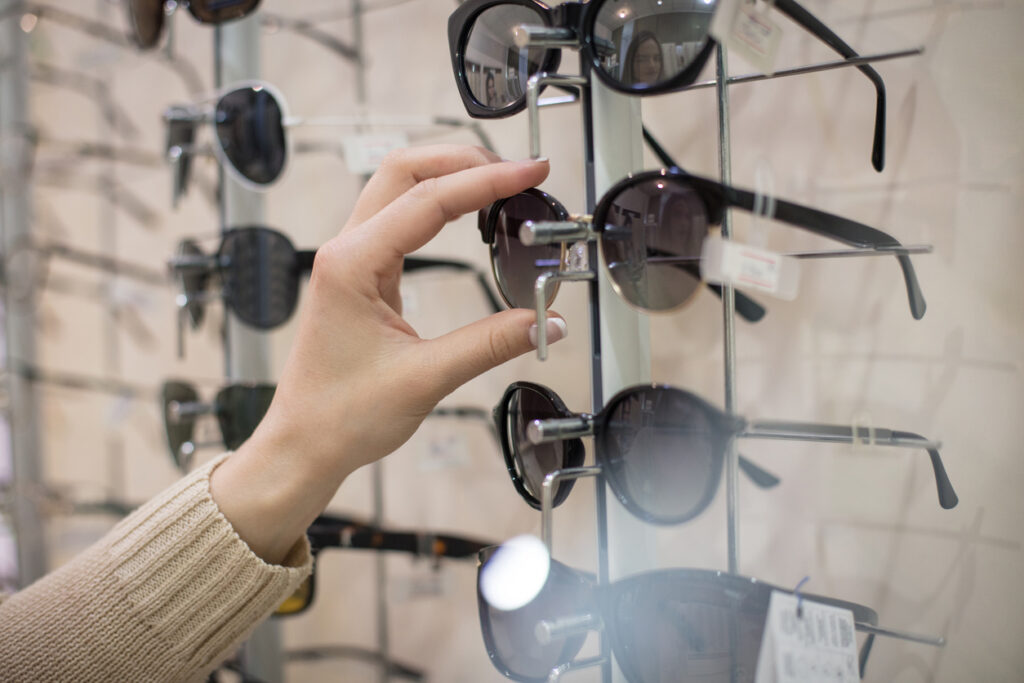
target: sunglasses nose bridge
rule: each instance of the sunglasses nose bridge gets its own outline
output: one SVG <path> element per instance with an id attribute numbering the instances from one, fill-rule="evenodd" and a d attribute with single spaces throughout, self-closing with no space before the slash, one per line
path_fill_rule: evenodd
<path id="1" fill-rule="evenodd" d="M 569 221 L 524 221 L 520 228 L 519 238 L 522 243 L 527 246 L 541 245 L 582 240 L 590 241 L 595 238 L 592 226 L 592 216 L 588 215 L 573 216 Z"/>

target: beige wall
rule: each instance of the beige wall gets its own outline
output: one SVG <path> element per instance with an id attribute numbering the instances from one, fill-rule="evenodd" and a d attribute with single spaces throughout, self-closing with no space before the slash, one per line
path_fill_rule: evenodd
<path id="1" fill-rule="evenodd" d="M 1024 605 L 1017 583 L 1022 569 L 1022 331 L 1024 324 L 1022 209 L 1024 64 L 1015 48 L 1024 13 L 1021 2 L 809 0 L 804 4 L 863 53 L 925 45 L 925 56 L 880 65 L 889 94 L 887 169 L 879 175 L 868 164 L 874 92 L 856 71 L 833 72 L 732 88 L 734 183 L 751 187 L 758 167 L 769 168 L 776 194 L 881 227 L 907 243 L 933 243 L 936 253 L 914 259 L 930 310 L 922 321 L 911 320 L 896 265 L 887 258 L 807 264 L 796 302 L 769 301 L 770 313 L 759 325 L 738 324 L 739 408 L 745 415 L 847 423 L 864 414 L 878 425 L 917 431 L 943 441 L 946 465 L 962 501 L 955 511 L 940 510 L 924 454 L 785 444 L 744 443 L 743 451 L 783 478 L 781 487 L 765 494 L 741 482 L 742 572 L 787 586 L 810 574 L 808 589 L 870 604 L 889 626 L 945 635 L 944 651 L 880 638 L 871 657 L 868 681 L 1019 681 Z M 498 539 L 539 530 L 538 516 L 515 496 L 494 445 L 479 425 L 434 422 L 385 462 L 387 522 Z M 50 291 L 41 296 L 40 360 L 46 367 L 117 376 L 153 388 L 168 376 L 202 379 L 211 392 L 223 372 L 216 316 L 189 338 L 187 359 L 175 358 L 173 291 L 127 286 L 137 324 L 112 327 L 100 304 Z M 117 401 L 79 392 L 44 390 L 45 470 L 51 481 L 79 485 L 88 493 L 110 484 L 132 500 L 151 495 L 173 480 L 155 403 Z M 93 251 L 115 238 L 118 256 L 159 267 L 181 236 L 215 234 L 216 213 L 197 191 L 171 212 L 168 169 L 117 167 L 116 177 L 160 214 L 150 228 L 80 192 L 36 189 L 37 230 Z M 414 0 L 367 16 L 369 112 L 465 115 L 450 72 L 445 31 L 450 1 Z M 392 600 L 391 635 L 395 656 L 425 668 L 436 682 L 502 680 L 486 659 L 476 618 L 473 566 L 446 564 L 443 596 Z M 190 94 L 159 57 L 112 48 L 44 21 L 32 35 L 34 59 L 106 78 L 140 132 L 130 144 L 160 150 L 160 111 Z M 267 194 L 267 223 L 290 234 L 298 246 L 316 246 L 338 231 L 360 187 L 339 158 L 324 154 L 294 158 L 285 179 Z M 284 625 L 285 643 L 374 643 L 371 555 L 324 553 L 316 609 Z M 566 285 L 556 304 L 571 329 L 545 364 L 523 357 L 457 390 L 450 402 L 491 407 L 509 381 L 526 378 L 552 386 L 575 410 L 589 407 L 587 316 L 583 287 Z M 652 320 L 653 377 L 721 402 L 721 321 L 716 299 L 701 295 L 687 310 Z M 293 114 L 356 114 L 353 69 L 317 47 L 283 32 L 263 37 L 263 75 L 285 93 Z M 644 121 L 690 171 L 717 174 L 716 120 L 713 90 L 645 100 Z M 470 279 L 423 274 L 405 285 L 410 322 L 426 337 L 442 334 L 487 312 Z M 582 209 L 579 112 L 573 105 L 543 114 L 545 153 L 552 158 L 552 175 L 544 187 L 574 211 Z M 703 516 L 686 526 L 656 531 L 660 565 L 725 567 L 723 493 Z M 94 139 L 108 130 L 82 96 L 39 85 L 32 89 L 32 117 L 47 134 L 64 139 Z M 593 483 L 582 482 L 556 516 L 560 560 L 593 568 Z M 452 223 L 423 253 L 463 258 L 488 267 L 472 217 Z M 176 52 L 212 83 L 212 32 L 179 12 Z M 102 534 L 102 523 L 60 520 L 48 539 L 56 563 Z M 831 59 L 828 50 L 782 19 L 780 67 Z M 807 236 L 737 217 L 740 232 L 784 250 L 824 246 Z M 505 158 L 526 157 L 526 119 L 524 115 L 485 124 Z M 291 668 L 289 680 L 374 681 L 368 667 L 330 663 Z M 341 488 L 332 510 L 369 514 L 369 472 L 359 472 Z M 398 556 L 387 561 L 395 594 L 430 575 L 426 566 Z M 345 2 L 264 0 L 265 9 L 286 14 L 331 10 Z M 62 5 L 119 25 L 121 9 L 111 3 L 63 1 Z M 288 326 L 270 336 L 278 369 L 293 333 Z M 345 39 L 351 27 L 343 19 L 322 26 Z M 60 273 L 93 282 L 92 274 L 61 265 Z M 471 135 L 457 131 L 437 139 L 471 144 Z M 200 160 L 197 175 L 212 180 L 213 163 Z M 303 140 L 333 134 L 303 130 Z M 733 72 L 748 71 L 734 58 Z"/>

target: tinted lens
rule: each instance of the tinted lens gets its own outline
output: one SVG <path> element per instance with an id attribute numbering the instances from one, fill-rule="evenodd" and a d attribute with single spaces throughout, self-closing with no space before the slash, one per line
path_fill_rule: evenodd
<path id="1" fill-rule="evenodd" d="M 501 673 L 511 674 L 521 680 L 546 680 L 552 668 L 572 660 L 583 646 L 586 636 L 586 631 L 552 639 L 546 645 L 538 641 L 536 627 L 542 620 L 551 622 L 592 612 L 591 601 L 591 589 L 564 566 L 552 561 L 551 573 L 545 586 L 537 597 L 521 609 L 507 611 L 498 609 L 488 604 L 480 591 L 478 574 L 478 604 L 485 644 L 492 658 L 506 670 Z"/>
<path id="2" fill-rule="evenodd" d="M 191 13 L 199 22 L 216 24 L 243 17 L 255 10 L 261 0 L 189 0 L 188 6 Z"/>
<path id="3" fill-rule="evenodd" d="M 165 432 L 172 458 L 179 469 L 186 469 L 194 448 L 193 440 L 195 420 L 195 416 L 176 416 L 176 406 L 199 402 L 198 395 L 194 387 L 185 383 L 172 381 L 164 383 L 162 390 L 162 404 Z M 186 452 L 183 448 L 186 443 L 191 445 Z"/>
<path id="4" fill-rule="evenodd" d="M 546 50 L 535 48 L 521 49 L 514 44 L 513 29 L 520 24 L 544 24 L 543 17 L 536 11 L 525 6 L 509 4 L 492 7 L 477 16 L 470 30 L 463 54 L 463 68 L 470 92 L 480 104 L 494 110 L 500 110 L 521 101 L 525 95 L 527 79 L 539 70 Z"/>
<path id="5" fill-rule="evenodd" d="M 275 387 L 270 385 L 247 386 L 239 385 L 232 385 L 221 390 L 216 397 L 216 411 L 225 447 L 231 450 L 237 449 L 253 432 L 266 413 L 274 394 Z"/>
<path id="6" fill-rule="evenodd" d="M 613 79 L 623 85 L 640 90 L 661 84 L 673 78 L 695 62 L 708 40 L 708 30 L 716 4 L 716 0 L 663 0 L 639 3 L 628 0 L 606 0 L 597 12 L 593 32 L 600 68 Z"/>
<path id="7" fill-rule="evenodd" d="M 609 406 L 604 428 L 597 436 L 598 459 L 606 466 L 606 475 L 617 494 L 624 497 L 655 521 L 680 522 L 698 513 L 707 503 L 710 487 L 717 483 L 720 461 L 710 414 L 693 396 L 677 390 L 649 388 L 630 392 Z"/>
<path id="8" fill-rule="evenodd" d="M 243 322 L 260 329 L 269 329 L 285 323 L 295 310 L 298 296 L 299 270 L 295 249 L 288 238 L 282 234 L 266 228 L 242 228 L 230 231 L 221 243 L 220 257 L 223 265 L 222 276 L 226 303 Z"/>
<path id="9" fill-rule="evenodd" d="M 159 40 L 162 31 L 164 19 L 164 0 L 128 0 L 128 8 L 131 32 L 131 36 L 138 46 L 145 49 L 154 47 Z"/>
<path id="10" fill-rule="evenodd" d="M 497 282 L 502 295 L 510 306 L 520 308 L 534 308 L 534 288 L 537 277 L 546 272 L 560 270 L 562 249 L 560 244 L 526 246 L 520 241 L 519 232 L 524 221 L 556 221 L 560 218 L 547 202 L 533 195 L 521 193 L 504 202 L 496 218 L 494 239 L 491 245 L 491 256 Z M 548 294 L 547 305 L 551 304 L 558 290 L 552 287 Z"/>
<path id="11" fill-rule="evenodd" d="M 208 270 L 200 268 L 185 268 L 178 271 L 179 284 L 187 302 L 185 308 L 193 328 L 199 327 L 204 317 L 205 311 L 205 304 L 202 299 L 209 284 L 210 274 Z M 186 239 L 179 244 L 177 255 L 182 258 L 202 258 L 205 254 L 194 240 Z"/>
<path id="12" fill-rule="evenodd" d="M 281 106 L 271 93 L 261 87 L 247 87 L 232 91 L 221 97 L 217 104 L 215 119 L 215 126 L 219 144 L 230 164 L 244 177 L 254 183 L 263 185 L 273 183 L 280 175 L 286 162 L 286 151 Z"/>
<path id="13" fill-rule="evenodd" d="M 727 590 L 711 581 L 695 581 L 669 574 L 660 574 L 626 582 L 626 587 L 616 586 L 610 621 L 614 630 L 615 654 L 625 675 L 635 683 L 659 683 L 670 680 L 700 681 L 704 683 L 753 683 L 766 613 L 767 604 L 757 596 L 740 590 Z"/>
<path id="14" fill-rule="evenodd" d="M 509 396 L 507 405 L 508 417 L 509 442 L 517 469 L 528 492 L 537 500 L 541 500 L 542 484 L 547 474 L 566 466 L 566 444 L 563 440 L 534 445 L 527 437 L 527 428 L 531 421 L 563 417 L 548 396 L 533 389 L 522 387 L 517 389 Z"/>
<path id="15" fill-rule="evenodd" d="M 314 578 L 311 573 L 303 582 L 292 595 L 287 598 L 275 611 L 274 615 L 283 616 L 292 615 L 303 611 L 308 608 L 312 601 L 313 593 L 313 584 Z"/>
<path id="16" fill-rule="evenodd" d="M 683 304 L 696 292 L 700 284 L 699 263 L 702 245 L 708 231 L 708 215 L 706 206 L 698 194 L 687 185 L 661 178 L 651 178 L 637 183 L 620 192 L 611 200 L 601 235 L 602 252 L 612 280 L 623 297 L 639 308 L 650 311 L 670 310 Z"/>

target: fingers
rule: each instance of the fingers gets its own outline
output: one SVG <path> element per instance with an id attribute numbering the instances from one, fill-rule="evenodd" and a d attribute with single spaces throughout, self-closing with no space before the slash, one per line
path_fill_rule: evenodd
<path id="1" fill-rule="evenodd" d="M 429 356 L 425 365 L 434 376 L 431 380 L 442 393 L 436 397 L 438 400 L 471 379 L 511 359 L 533 350 L 535 346 L 536 336 L 535 313 L 525 309 L 512 309 L 495 314 L 435 339 L 423 342 L 419 348 Z M 549 312 L 547 327 L 548 342 L 552 343 L 566 337 L 567 329 L 564 319 L 557 315 Z"/>
<path id="2" fill-rule="evenodd" d="M 501 198 L 508 197 L 541 183 L 550 171 L 548 161 L 528 160 L 526 161 L 492 163 L 422 180 L 395 200 L 364 225 L 364 229 L 373 229 L 373 245 L 385 251 L 377 252 L 381 256 L 412 253 L 432 239 L 446 223 L 462 215 L 482 208 Z"/>
<path id="3" fill-rule="evenodd" d="M 495 154 L 480 147 L 456 145 L 433 145 L 396 150 L 389 155 L 370 179 L 360 195 L 348 224 L 354 226 L 363 223 L 404 193 L 425 179 L 437 177 L 502 160 Z"/>

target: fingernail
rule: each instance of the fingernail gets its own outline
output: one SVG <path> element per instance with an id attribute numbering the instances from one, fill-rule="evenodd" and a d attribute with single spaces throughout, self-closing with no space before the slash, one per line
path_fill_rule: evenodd
<path id="1" fill-rule="evenodd" d="M 551 344 L 558 341 L 566 336 L 568 332 L 566 323 L 563 318 L 552 317 L 547 319 L 546 325 L 547 343 Z M 531 343 L 535 348 L 537 346 L 538 328 L 536 323 L 528 329 L 528 336 Z"/>
<path id="2" fill-rule="evenodd" d="M 549 158 L 545 156 L 545 157 L 534 158 L 530 157 L 523 160 L 523 162 L 532 163 L 549 163 Z"/>

